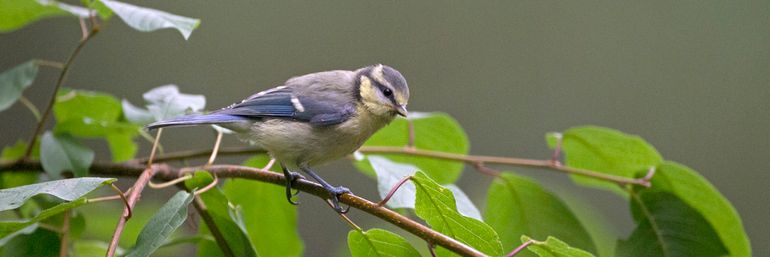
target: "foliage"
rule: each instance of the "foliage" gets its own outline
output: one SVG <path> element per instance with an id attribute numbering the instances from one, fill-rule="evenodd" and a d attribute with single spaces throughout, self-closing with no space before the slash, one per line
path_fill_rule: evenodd
<path id="1" fill-rule="evenodd" d="M 728 200 L 695 170 L 666 159 L 641 137 L 602 127 L 581 126 L 546 135 L 547 145 L 565 158 L 563 166 L 558 160 L 530 160 L 526 163 L 504 157 L 482 159 L 470 156 L 468 138 L 459 123 L 448 114 L 411 112 L 409 119 L 397 119 L 368 140 L 352 162 L 361 172 L 375 178 L 379 195 L 383 199 L 404 179 L 408 179 L 393 195 L 387 206 L 405 214 L 412 210 L 430 228 L 424 228 L 491 256 L 502 256 L 524 243 L 527 249 L 518 252 L 516 256 L 594 256 L 599 241 L 588 233 L 586 225 L 548 185 L 515 173 L 492 170 L 483 165 L 502 159 L 506 165 L 541 163 L 542 168 L 567 171 L 578 185 L 611 190 L 625 197 L 636 226 L 630 234 L 616 240 L 616 256 L 751 256 L 750 244 L 738 214 Z M 181 93 L 178 86 L 171 84 L 157 87 L 144 94 L 145 105 L 138 107 L 106 92 L 55 88 L 52 102 L 36 126 L 41 129 L 29 140 L 19 139 L 14 145 L 3 146 L 0 162 L 0 251 L 3 256 L 101 256 L 110 247 L 107 238 L 86 238 L 80 235 L 96 229 L 85 225 L 110 218 L 105 214 L 81 212 L 83 204 L 100 204 L 101 199 L 86 196 L 111 183 L 116 179 L 88 177 L 118 171 L 121 164 L 135 164 L 139 145 L 136 139 L 141 135 L 148 137 L 142 126 L 154 121 L 205 110 L 205 96 Z M 217 185 L 211 172 L 200 170 L 190 174 L 184 183 L 186 191 L 179 191 L 152 214 L 133 243 L 117 250 L 120 256 L 151 256 L 163 248 L 177 250 L 181 247 L 195 245 L 199 256 L 302 256 L 306 251 L 297 227 L 298 209 L 286 203 L 284 187 L 264 178 L 256 180 L 244 173 Z M 91 23 L 93 34 L 114 15 L 137 31 L 152 31 L 167 28 L 177 29 L 186 40 L 200 24 L 200 20 L 111 0 L 83 1 L 83 7 L 50 0 L 0 1 L 0 32 L 12 32 L 40 19 L 59 17 L 76 17 L 97 21 Z M 414 245 L 425 245 L 399 233 L 379 228 L 363 229 L 352 222 L 347 241 L 351 256 L 422 256 Z M 0 72 L 0 112 L 21 101 L 34 113 L 39 113 L 33 103 L 25 103 L 24 90 L 33 85 L 38 75 L 47 73 L 39 67 L 51 61 L 31 60 Z M 456 184 L 466 164 L 494 177 L 487 190 L 486 207 L 481 212 Z M 197 231 L 190 232 L 180 228 L 188 220 L 188 210 L 191 203 L 200 217 Z M 434 245 L 437 256 L 458 255 L 421 233 L 411 232 Z M 106 142 L 110 150 L 112 163 L 93 149 L 93 139 Z M 246 161 L 245 166 L 263 168 L 269 161 L 268 155 L 260 154 Z M 48 112 L 56 118 L 52 130 L 44 131 Z M 42 176 L 34 166 L 13 166 L 18 163 L 37 163 L 46 172 Z M 70 59 L 61 67 L 60 82 L 65 78 Z M 618 177 L 643 182 L 633 183 L 612 180 Z M 86 40 L 73 53 L 73 59 Z"/>

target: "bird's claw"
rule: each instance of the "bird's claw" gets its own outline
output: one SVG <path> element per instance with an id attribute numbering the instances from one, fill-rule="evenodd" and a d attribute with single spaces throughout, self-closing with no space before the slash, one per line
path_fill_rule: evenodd
<path id="1" fill-rule="evenodd" d="M 340 205 L 340 201 L 339 197 L 343 194 L 347 193 L 351 193 L 351 191 L 347 188 L 340 186 L 336 187 L 330 187 L 325 189 L 330 193 L 330 199 L 334 210 L 339 213 L 344 214 L 348 212 L 351 206 L 347 206 L 347 207 L 343 209 Z"/>
<path id="2" fill-rule="evenodd" d="M 292 192 L 292 188 L 297 179 L 304 179 L 304 177 L 298 173 L 294 172 L 289 172 L 285 170 L 284 174 L 286 178 L 286 182 L 285 187 L 287 200 L 290 204 L 294 205 L 298 205 L 299 203 L 292 200 L 292 198 L 298 195 L 300 191 L 298 189 L 296 192 Z"/>

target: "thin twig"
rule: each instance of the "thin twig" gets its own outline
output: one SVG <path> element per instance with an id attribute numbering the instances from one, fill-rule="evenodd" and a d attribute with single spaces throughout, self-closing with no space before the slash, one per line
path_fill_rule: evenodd
<path id="1" fill-rule="evenodd" d="M 127 205 L 124 209 L 124 211 L 119 220 L 114 233 L 107 252 L 106 257 L 113 257 L 117 248 L 119 240 L 124 229 L 126 223 L 131 216 L 131 209 L 133 209 L 136 203 L 139 199 L 142 191 L 149 180 L 154 176 L 156 168 L 150 167 L 144 170 L 139 176 L 132 188 L 131 193 L 127 199 Z"/>
<path id="2" fill-rule="evenodd" d="M 128 211 L 127 215 L 127 219 L 131 217 L 132 217 L 132 207 L 129 203 L 128 199 L 126 198 L 125 194 L 130 192 L 133 188 L 129 188 L 125 193 L 121 190 L 113 183 L 110 184 L 110 185 L 112 189 L 118 193 L 118 197 L 123 201 L 125 209 Z"/>
<path id="3" fill-rule="evenodd" d="M 58 69 L 62 69 L 64 66 L 64 64 L 60 62 L 47 60 L 40 59 L 36 59 L 35 62 L 36 65 L 41 66 L 50 67 Z"/>
<path id="4" fill-rule="evenodd" d="M 70 222 L 71 210 L 68 210 L 64 212 L 63 217 L 62 231 L 61 235 L 60 248 L 60 252 L 59 256 L 62 257 L 68 257 L 70 226 Z"/>
<path id="5" fill-rule="evenodd" d="M 412 148 L 416 147 L 415 146 L 415 131 L 414 127 L 413 120 L 409 119 L 407 119 L 407 130 L 408 140 L 407 147 Z"/>
<path id="6" fill-rule="evenodd" d="M 428 250 L 431 255 L 431 257 L 435 257 L 437 256 L 435 252 L 435 245 L 433 243 L 429 242 L 427 244 Z"/>
<path id="7" fill-rule="evenodd" d="M 558 162 L 555 163 L 550 160 L 542 160 L 493 156 L 473 155 L 469 155 L 402 147 L 376 146 L 363 146 L 358 151 L 365 154 L 394 154 L 418 156 L 454 161 L 464 162 L 475 166 L 479 164 L 488 164 L 544 168 L 570 174 L 575 174 L 613 182 L 623 185 L 631 184 L 649 187 L 649 181 L 644 178 L 638 179 L 612 175 L 595 171 L 570 167 L 562 165 Z M 183 151 L 165 154 L 156 159 L 160 162 L 165 162 L 175 160 L 182 160 L 207 156 L 212 152 L 208 150 L 197 150 L 195 151 Z M 266 151 L 254 148 L 233 147 L 220 149 L 219 155 L 235 155 L 264 153 Z M 143 161 L 147 159 L 139 159 L 139 161 Z"/>
<path id="8" fill-rule="evenodd" d="M 233 252 L 221 231 L 220 231 L 213 218 L 210 214 L 205 204 L 198 194 L 193 199 L 193 204 L 195 208 L 200 215 L 201 219 L 205 222 L 208 228 L 218 245 L 221 250 L 226 257 L 235 257 Z"/>
<path id="9" fill-rule="evenodd" d="M 208 191 L 217 185 L 219 181 L 218 178 L 218 177 L 214 172 L 213 176 L 213 180 L 211 183 L 204 187 L 199 190 L 195 191 L 195 196 L 199 195 Z"/>
<path id="10" fill-rule="evenodd" d="M 209 159 L 207 163 L 204 167 L 206 167 L 211 166 L 214 162 L 217 156 L 218 151 L 220 147 L 220 145 L 222 138 L 223 134 L 221 131 L 217 131 L 217 135 L 214 147 L 212 151 Z"/>
<path id="11" fill-rule="evenodd" d="M 153 183 L 151 180 L 148 184 L 149 187 L 155 189 L 159 189 L 164 188 L 175 185 L 179 183 L 190 179 L 194 177 L 193 176 L 189 174 L 185 174 L 184 176 L 165 182 L 161 183 Z"/>
<path id="12" fill-rule="evenodd" d="M 19 100 L 23 105 L 29 109 L 31 113 L 35 116 L 37 122 L 40 122 L 41 120 L 41 115 L 39 110 L 29 99 L 22 95 L 23 96 L 20 96 Z"/>
<path id="13" fill-rule="evenodd" d="M 147 167 L 153 166 L 152 165 L 153 161 L 157 150 L 158 148 L 160 138 L 162 134 L 163 128 L 159 128 L 156 133 L 156 134 L 153 145 L 151 151 L 150 156 L 147 161 Z"/>
<path id="14" fill-rule="evenodd" d="M 59 76 L 55 85 L 48 104 L 29 141 L 29 145 L 26 150 L 23 159 L 28 159 L 37 140 L 37 138 L 41 133 L 45 125 L 47 118 L 49 117 L 54 104 L 55 104 L 57 95 L 68 74 L 70 69 L 73 65 L 74 61 L 88 41 L 98 33 L 98 27 L 93 27 L 91 31 L 81 40 L 63 65 Z"/>
<path id="15" fill-rule="evenodd" d="M 353 229 L 363 232 L 362 228 L 359 226 L 354 222 L 344 213 L 337 212 L 341 219 L 347 223 Z M 333 204 L 328 200 L 325 201 L 325 202 L 330 208 L 334 208 Z"/>
<path id="16" fill-rule="evenodd" d="M 412 178 L 412 176 L 405 176 L 397 182 L 389 191 L 386 195 L 381 201 L 376 204 L 381 207 L 383 206 L 389 201 L 399 188 Z"/>
<path id="17" fill-rule="evenodd" d="M 87 203 L 94 203 L 98 202 L 116 200 L 120 199 L 124 201 L 124 206 L 128 206 L 125 194 L 129 194 L 132 189 L 133 188 L 129 188 L 126 192 L 120 193 L 116 195 L 110 196 L 91 198 L 87 199 Z"/>
<path id="18" fill-rule="evenodd" d="M 506 257 L 513 257 L 531 244 L 535 242 L 534 240 L 530 239 L 529 240 L 522 244 L 505 256 Z"/>

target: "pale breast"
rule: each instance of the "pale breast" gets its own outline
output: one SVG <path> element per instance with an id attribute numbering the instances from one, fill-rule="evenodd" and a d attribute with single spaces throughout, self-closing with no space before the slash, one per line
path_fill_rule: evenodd
<path id="1" fill-rule="evenodd" d="M 266 150 L 275 158 L 289 167 L 308 166 L 317 166 L 347 156 L 356 150 L 373 134 L 392 120 L 393 116 L 387 117 L 377 116 L 365 111 L 359 111 L 357 115 L 340 124 L 328 126 L 313 126 L 307 123 L 283 119 L 266 119 L 253 125 L 250 132 L 243 138 Z"/>

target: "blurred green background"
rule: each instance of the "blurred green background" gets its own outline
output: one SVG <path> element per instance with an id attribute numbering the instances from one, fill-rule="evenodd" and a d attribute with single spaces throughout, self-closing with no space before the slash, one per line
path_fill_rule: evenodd
<path id="1" fill-rule="evenodd" d="M 736 207 L 752 240 L 755 256 L 770 256 L 770 247 L 762 242 L 770 237 L 770 206 L 765 188 L 770 179 L 770 44 L 770 9 L 767 1 L 503 1 L 485 2 L 455 1 L 237 1 L 128 1 L 135 4 L 203 20 L 187 43 L 176 31 L 136 32 L 117 20 L 110 21 L 81 54 L 65 86 L 104 91 L 140 104 L 142 92 L 168 83 L 178 84 L 183 92 L 207 95 L 208 110 L 226 106 L 258 91 L 280 84 L 291 76 L 332 69 L 354 69 L 379 62 L 399 69 L 408 80 L 412 94 L 409 107 L 413 111 L 439 111 L 451 114 L 463 125 L 471 141 L 471 153 L 547 159 L 550 154 L 544 144 L 544 133 L 586 124 L 605 126 L 640 135 L 654 145 L 665 158 L 689 165 L 710 180 Z M 4 70 L 32 58 L 64 61 L 81 36 L 76 18 L 58 18 L 42 21 L 14 32 L 0 35 L 0 68 Z M 625 201 L 612 193 L 574 186 L 565 175 L 549 171 L 516 169 L 540 180 L 550 189 L 570 199 L 578 199 L 585 210 L 598 210 L 594 218 L 610 220 L 609 238 L 626 237 L 633 227 Z M 344 254 L 347 225 L 315 198 L 303 195 L 300 210 L 301 233 L 305 239 L 307 257 Z M 22 105 L 18 104 L 0 115 L 0 146 L 28 138 L 36 121 Z M 342 161 L 319 169 L 330 183 L 347 185 L 357 194 L 376 199 L 375 182 L 356 172 L 348 162 Z M 169 129 L 162 140 L 169 150 L 208 148 L 215 136 L 206 128 Z M 58 73 L 46 68 L 25 95 L 43 108 Z M 467 169 L 459 183 L 481 208 L 489 178 Z M 364 227 L 383 226 L 378 221 L 354 211 L 351 217 Z M 101 149 L 96 158 L 109 158 L 105 146 L 95 143 Z M 230 137 L 224 143 L 230 147 L 242 144 Z M 224 158 L 221 162 L 239 163 L 243 158 Z M 139 155 L 148 153 L 146 143 Z"/>

